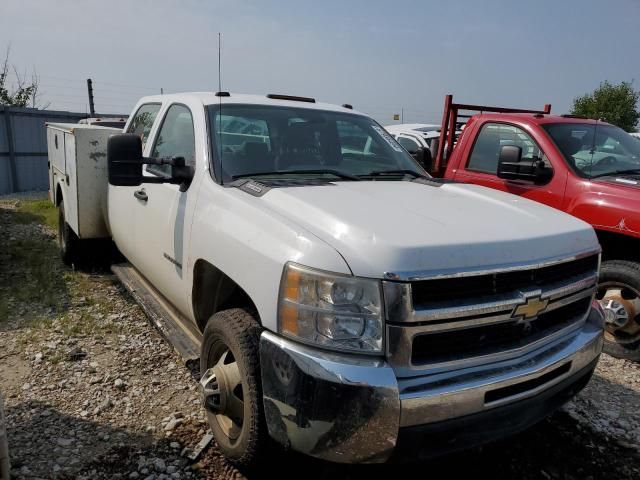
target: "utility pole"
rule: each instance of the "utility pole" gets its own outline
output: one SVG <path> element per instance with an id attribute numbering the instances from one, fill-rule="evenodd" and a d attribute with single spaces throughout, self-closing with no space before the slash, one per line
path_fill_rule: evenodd
<path id="1" fill-rule="evenodd" d="M 90 116 L 93 117 L 95 116 L 94 96 L 93 93 L 92 80 L 89 78 L 88 80 L 87 78 L 87 83 L 89 102 Z"/>

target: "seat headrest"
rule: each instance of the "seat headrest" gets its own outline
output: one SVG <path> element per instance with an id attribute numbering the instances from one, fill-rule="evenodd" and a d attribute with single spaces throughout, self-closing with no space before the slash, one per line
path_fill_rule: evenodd
<path id="1" fill-rule="evenodd" d="M 572 136 L 566 136 L 558 141 L 560 147 L 564 152 L 565 154 L 573 156 L 576 153 L 582 148 L 582 140 Z"/>

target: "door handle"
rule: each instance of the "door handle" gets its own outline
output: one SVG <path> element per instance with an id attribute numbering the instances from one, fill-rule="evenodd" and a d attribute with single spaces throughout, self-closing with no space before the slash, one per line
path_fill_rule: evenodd
<path id="1" fill-rule="evenodd" d="M 134 192 L 134 197 L 140 200 L 145 202 L 148 201 L 148 196 L 145 191 L 146 190 L 139 190 Z"/>

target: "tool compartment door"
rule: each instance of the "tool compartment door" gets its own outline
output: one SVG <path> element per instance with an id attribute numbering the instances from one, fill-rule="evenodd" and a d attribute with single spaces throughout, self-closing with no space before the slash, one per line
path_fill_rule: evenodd
<path id="1" fill-rule="evenodd" d="M 75 233 L 79 233 L 78 209 L 77 174 L 76 143 L 73 133 L 68 132 L 64 132 L 64 142 L 66 175 L 64 180 L 66 187 L 64 202 L 66 221 Z"/>

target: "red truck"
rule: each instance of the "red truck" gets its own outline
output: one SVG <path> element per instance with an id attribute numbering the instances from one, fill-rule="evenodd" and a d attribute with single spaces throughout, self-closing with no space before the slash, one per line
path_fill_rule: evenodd
<path id="1" fill-rule="evenodd" d="M 550 115 L 551 105 L 539 111 L 460 104 L 453 103 L 452 95 L 445 97 L 445 104 L 439 142 L 431 150 L 433 157 L 432 175 L 449 180 L 476 184 L 504 191 L 543 203 L 573 215 L 591 224 L 596 231 L 602 247 L 601 273 L 597 296 L 606 313 L 605 351 L 613 356 L 640 361 L 640 142 L 621 129 L 605 122 L 565 115 Z M 462 133 L 456 141 L 454 128 L 461 118 L 469 118 Z M 470 111 L 480 112 L 473 115 L 463 114 Z"/>

